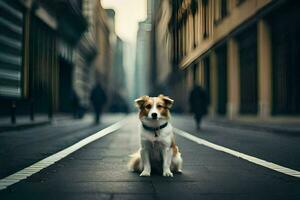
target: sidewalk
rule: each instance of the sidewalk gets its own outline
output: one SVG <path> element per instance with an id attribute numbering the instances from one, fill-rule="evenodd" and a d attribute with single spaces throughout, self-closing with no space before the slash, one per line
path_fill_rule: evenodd
<path id="1" fill-rule="evenodd" d="M 11 123 L 11 121 L 10 117 L 1 117 L 0 120 L 0 132 L 15 130 L 19 130 L 22 129 L 36 126 L 40 125 L 44 125 L 50 123 L 50 120 L 49 120 L 47 115 L 38 115 L 40 116 L 35 116 L 35 120 L 33 121 L 31 120 L 29 116 L 17 116 L 16 119 L 16 123 L 14 124 Z"/>
<path id="2" fill-rule="evenodd" d="M 209 124 L 213 124 L 219 126 L 230 127 L 242 129 L 247 129 L 260 131 L 264 131 L 276 133 L 291 134 L 300 134 L 300 123 L 294 120 L 294 121 L 289 120 L 285 119 L 279 119 L 272 121 L 263 121 L 256 118 L 247 118 L 243 117 L 245 118 L 233 119 L 235 120 L 230 120 L 226 118 L 218 118 L 210 119 L 208 118 L 206 119 Z"/>
<path id="3" fill-rule="evenodd" d="M 47 114 L 43 114 L 45 115 L 35 115 L 33 122 L 28 115 L 20 116 L 16 116 L 16 123 L 14 124 L 11 123 L 11 119 L 10 116 L 6 117 L 0 117 L 0 133 L 6 131 L 19 130 L 33 127 L 43 125 L 49 124 L 58 120 L 68 119 L 72 119 L 72 116 L 67 114 L 57 114 L 53 116 L 52 120 L 49 119 Z"/>

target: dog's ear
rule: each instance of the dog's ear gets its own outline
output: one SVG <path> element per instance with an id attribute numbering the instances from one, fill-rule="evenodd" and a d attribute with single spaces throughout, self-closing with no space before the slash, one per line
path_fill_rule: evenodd
<path id="1" fill-rule="evenodd" d="M 167 108 L 169 108 L 169 109 L 173 106 L 174 100 L 168 97 L 169 96 L 165 96 L 161 94 L 160 93 L 159 98 L 161 98 L 165 103 Z"/>
<path id="2" fill-rule="evenodd" d="M 135 100 L 135 104 L 137 108 L 138 107 L 140 110 L 141 108 L 144 104 L 150 97 L 148 96 L 142 96 L 140 97 L 139 98 Z"/>

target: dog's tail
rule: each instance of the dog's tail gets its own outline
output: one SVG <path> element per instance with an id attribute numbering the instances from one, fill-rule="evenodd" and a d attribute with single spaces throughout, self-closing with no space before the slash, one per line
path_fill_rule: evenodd
<path id="1" fill-rule="evenodd" d="M 139 172 L 142 171 L 142 165 L 141 160 L 140 151 L 137 151 L 137 152 L 129 156 L 132 158 L 130 159 L 127 165 L 129 171 L 135 172 Z"/>

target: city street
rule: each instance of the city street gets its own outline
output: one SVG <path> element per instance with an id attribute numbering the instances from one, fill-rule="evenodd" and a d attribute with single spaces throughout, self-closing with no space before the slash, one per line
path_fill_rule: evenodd
<path id="1" fill-rule="evenodd" d="M 92 199 L 125 200 L 143 199 L 224 200 L 300 200 L 300 11 L 300 1 L 286 0 L 271 1 L 267 0 L 115 0 L 0 0 L 0 200 L 34 199 L 39 200 L 76 199 L 85 200 Z M 143 172 L 130 172 L 127 164 L 140 147 L 142 137 L 142 160 L 132 160 L 130 169 L 143 168 Z M 139 126 L 144 128 L 140 136 Z"/>
<path id="2" fill-rule="evenodd" d="M 300 182 L 299 178 L 278 172 L 259 165 L 200 144 L 196 143 L 177 134 L 176 139 L 184 160 L 183 174 L 175 174 L 173 178 L 162 177 L 161 174 L 154 174 L 150 177 L 141 177 L 136 173 L 128 172 L 126 165 L 130 154 L 136 151 L 139 145 L 137 126 L 139 122 L 136 115 L 130 115 L 126 117 L 118 115 L 105 118 L 103 125 L 90 128 L 90 121 L 81 122 L 76 126 L 71 122 L 61 122 L 56 126 L 52 125 L 40 127 L 19 132 L 20 137 L 26 137 L 25 133 L 30 134 L 50 135 L 57 130 L 66 130 L 77 129 L 76 134 L 68 135 L 68 139 L 63 139 L 65 134 L 54 134 L 41 142 L 33 140 L 29 143 L 24 144 L 25 139 L 15 139 L 17 144 L 1 140 L 1 181 L 5 177 L 22 169 L 59 151 L 113 123 L 125 118 L 120 129 L 103 136 L 50 166 L 31 176 L 5 189 L 0 191 L 0 199 L 147 199 L 267 199 L 300 199 Z M 221 127 L 216 124 L 205 121 L 200 132 L 195 131 L 192 117 L 175 115 L 172 122 L 175 127 L 197 137 L 221 146 L 295 170 L 300 170 L 299 158 L 300 152 L 299 144 L 300 140 L 299 135 L 277 134 L 267 132 Z M 9 138 L 8 133 L 0 133 L 0 138 Z M 17 157 L 22 154 L 27 156 Z M 4 157 L 8 159 L 3 162 Z"/>

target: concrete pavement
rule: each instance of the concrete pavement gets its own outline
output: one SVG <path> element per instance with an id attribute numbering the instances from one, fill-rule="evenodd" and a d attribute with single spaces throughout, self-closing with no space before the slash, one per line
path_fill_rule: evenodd
<path id="1" fill-rule="evenodd" d="M 154 174 L 150 177 L 140 177 L 135 173 L 127 172 L 126 165 L 130 154 L 138 148 L 137 119 L 134 115 L 128 121 L 125 126 L 118 131 L 110 134 L 88 145 L 44 170 L 0 192 L 0 199 L 223 199 L 300 199 L 300 182 L 298 178 L 291 177 L 262 167 L 246 161 L 195 143 L 177 135 L 177 142 L 182 152 L 184 161 L 184 174 L 177 174 L 172 178 L 163 177 L 159 174 Z M 241 136 L 223 135 L 224 129 L 212 128 L 204 125 L 202 133 L 195 133 L 200 137 L 211 134 L 213 136 L 205 136 L 214 142 L 222 141 L 227 137 L 227 143 L 220 143 L 230 145 L 229 141 L 239 141 L 241 137 L 245 136 L 244 143 L 240 141 L 236 146 L 247 143 L 246 140 L 250 140 L 246 148 L 250 150 L 254 147 L 252 142 L 260 139 L 255 137 L 251 140 L 251 136 L 240 132 Z M 173 121 L 179 129 L 189 129 L 193 133 L 193 129 L 188 123 L 189 117 L 175 117 Z M 262 136 L 261 142 L 267 144 Z M 240 135 L 236 132 L 231 134 Z"/>

